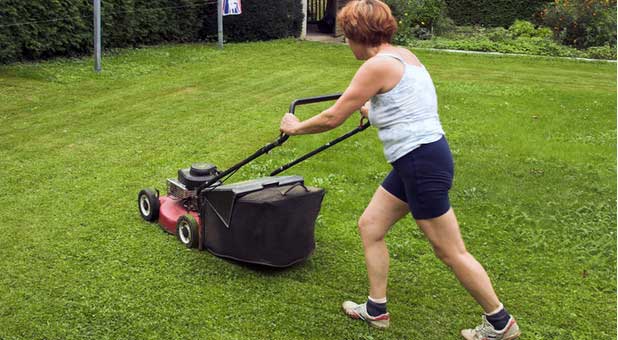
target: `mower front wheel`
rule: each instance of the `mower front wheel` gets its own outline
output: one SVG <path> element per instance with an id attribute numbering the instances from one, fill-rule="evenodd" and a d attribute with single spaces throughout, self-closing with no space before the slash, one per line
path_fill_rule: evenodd
<path id="1" fill-rule="evenodd" d="M 178 219 L 176 227 L 176 235 L 179 241 L 183 244 L 188 248 L 196 248 L 198 244 L 198 225 L 195 217 L 190 214 L 185 214 Z"/>
<path id="2" fill-rule="evenodd" d="M 153 222 L 157 220 L 159 216 L 160 203 L 159 201 L 158 194 L 155 190 L 148 188 L 150 189 L 144 189 L 139 192 L 137 202 L 138 200 L 138 207 L 141 217 L 145 220 L 149 222 Z"/>

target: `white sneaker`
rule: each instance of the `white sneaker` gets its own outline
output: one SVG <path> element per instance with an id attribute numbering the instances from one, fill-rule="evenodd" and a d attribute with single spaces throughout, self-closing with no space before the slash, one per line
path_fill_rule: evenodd
<path id="1" fill-rule="evenodd" d="M 345 314 L 354 319 L 360 319 L 366 321 L 370 325 L 379 328 L 383 329 L 389 327 L 390 319 L 389 313 L 382 314 L 374 317 L 369 315 L 366 308 L 366 303 L 361 304 L 357 304 L 351 301 L 345 301 L 342 305 Z"/>
<path id="2" fill-rule="evenodd" d="M 483 322 L 474 329 L 466 329 L 461 331 L 461 335 L 468 340 L 512 340 L 518 338 L 521 334 L 519 328 L 515 319 L 511 316 L 505 328 L 499 331 L 495 330 L 493 326 L 488 322 L 485 315 L 482 316 Z"/>

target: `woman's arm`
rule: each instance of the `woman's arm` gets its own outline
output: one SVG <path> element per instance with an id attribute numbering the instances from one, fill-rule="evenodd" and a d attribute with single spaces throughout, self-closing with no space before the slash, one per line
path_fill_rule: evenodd
<path id="1" fill-rule="evenodd" d="M 311 118 L 301 122 L 297 117 L 289 113 L 284 116 L 282 120 L 280 130 L 287 135 L 296 135 L 318 133 L 330 130 L 339 126 L 355 111 L 362 107 L 369 99 L 375 95 L 382 89 L 384 80 L 387 77 L 382 77 L 384 71 L 384 67 L 388 67 L 381 58 L 376 58 L 369 60 L 360 67 L 350 84 L 343 94 L 334 105 L 317 115 Z"/>

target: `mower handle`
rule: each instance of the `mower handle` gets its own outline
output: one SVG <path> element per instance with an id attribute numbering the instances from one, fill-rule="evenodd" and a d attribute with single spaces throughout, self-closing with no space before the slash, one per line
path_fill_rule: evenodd
<path id="1" fill-rule="evenodd" d="M 289 137 L 289 136 L 282 133 L 275 141 L 266 145 L 258 150 L 252 155 L 226 170 L 217 174 L 216 176 L 199 186 L 196 191 L 199 193 L 225 177 L 232 174 L 243 166 L 262 155 L 267 153 L 274 148 L 282 145 Z M 294 114 L 297 106 L 321 102 L 335 100 L 341 97 L 341 93 L 337 94 L 312 97 L 294 100 L 290 106 L 290 113 Z"/>
<path id="2" fill-rule="evenodd" d="M 304 105 L 309 104 L 326 101 L 336 100 L 340 98 L 342 96 L 342 93 L 328 95 L 312 97 L 301 99 L 294 100 L 291 104 L 289 113 L 290 113 L 294 114 L 296 106 Z"/>
<path id="3" fill-rule="evenodd" d="M 368 118 L 362 118 L 359 126 L 353 130 L 349 132 L 344 135 L 337 138 L 314 150 L 291 162 L 287 164 L 280 167 L 274 171 L 270 173 L 270 176 L 275 176 L 280 173 L 307 159 L 324 150 L 329 148 L 350 137 L 370 127 L 370 123 L 364 121 Z"/>
<path id="4" fill-rule="evenodd" d="M 327 101 L 338 100 L 342 95 L 342 93 L 335 94 L 305 98 L 301 99 L 297 99 L 292 102 L 290 106 L 289 113 L 295 114 L 295 110 L 297 106 L 305 105 L 310 104 Z M 277 141 L 282 144 L 290 137 L 282 133 Z"/>

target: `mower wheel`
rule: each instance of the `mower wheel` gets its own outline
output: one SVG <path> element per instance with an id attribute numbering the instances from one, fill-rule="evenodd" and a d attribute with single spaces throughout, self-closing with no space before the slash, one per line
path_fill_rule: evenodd
<path id="1" fill-rule="evenodd" d="M 176 227 L 176 235 L 179 241 L 183 244 L 188 248 L 196 248 L 198 245 L 198 225 L 196 219 L 190 214 L 185 214 L 178 219 Z"/>
<path id="2" fill-rule="evenodd" d="M 149 222 L 153 222 L 157 220 L 159 216 L 160 203 L 157 192 L 155 190 L 148 188 L 150 189 L 144 189 L 139 192 L 137 201 L 140 214 L 143 219 Z"/>

